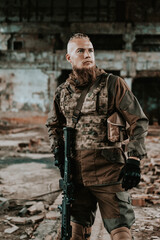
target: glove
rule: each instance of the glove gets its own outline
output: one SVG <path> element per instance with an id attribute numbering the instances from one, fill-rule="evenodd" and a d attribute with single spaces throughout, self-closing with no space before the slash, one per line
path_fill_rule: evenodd
<path id="1" fill-rule="evenodd" d="M 55 147 L 53 154 L 54 154 L 55 162 L 55 166 L 57 166 L 59 168 L 62 179 L 64 176 L 64 145 L 61 146 L 59 146 Z"/>
<path id="2" fill-rule="evenodd" d="M 119 176 L 118 181 L 122 179 L 122 187 L 125 188 L 126 192 L 129 188 L 130 189 L 134 187 L 137 186 L 140 181 L 141 176 L 140 173 L 141 172 L 140 169 L 140 161 L 130 158 L 128 158 L 125 165 L 122 169 Z"/>

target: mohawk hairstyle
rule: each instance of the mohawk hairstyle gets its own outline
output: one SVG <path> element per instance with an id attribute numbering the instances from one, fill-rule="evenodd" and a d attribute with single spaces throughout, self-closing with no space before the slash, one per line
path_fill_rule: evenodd
<path id="1" fill-rule="evenodd" d="M 73 34 L 70 38 L 68 42 L 69 42 L 76 38 L 88 38 L 90 40 L 88 36 L 89 35 L 87 35 L 83 33 L 77 33 Z"/>
<path id="2" fill-rule="evenodd" d="M 75 39 L 85 38 L 89 40 L 90 42 L 90 38 L 88 37 L 89 36 L 83 33 L 76 33 L 72 35 L 69 40 L 67 46 L 67 53 L 68 51 L 68 46 L 71 41 Z"/>

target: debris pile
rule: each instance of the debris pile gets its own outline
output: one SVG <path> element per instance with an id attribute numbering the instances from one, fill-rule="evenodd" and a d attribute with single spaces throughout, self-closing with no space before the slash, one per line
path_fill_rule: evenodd
<path id="1" fill-rule="evenodd" d="M 18 145 L 16 149 L 16 152 L 23 153 L 48 153 L 48 145 L 49 147 L 48 143 L 47 146 L 44 141 L 44 138 L 42 137 L 35 137 L 31 138 L 27 141 L 18 143 Z"/>
<path id="2" fill-rule="evenodd" d="M 141 162 L 141 181 L 138 187 L 131 190 L 132 202 L 133 206 L 148 206 L 158 204 L 160 204 L 160 146 L 160 128 L 157 127 L 156 129 L 151 127 L 148 135 L 146 139 L 147 154 L 147 158 L 142 159 Z"/>
<path id="3" fill-rule="evenodd" d="M 53 167 L 53 156 L 50 152 L 50 148 L 47 131 L 45 125 L 26 125 L 23 123 L 17 123 L 6 120 L 0 120 L 0 166 L 3 170 L 0 174 L 0 239 L 16 240 L 19 239 L 33 239 L 38 240 L 42 239 L 49 240 L 56 239 L 55 237 L 59 228 L 60 221 L 60 213 L 55 205 L 52 204 L 61 191 L 58 188 L 59 171 Z"/>
<path id="4" fill-rule="evenodd" d="M 49 141 L 47 133 L 47 130 L 44 123 L 44 125 L 27 125 L 20 123 L 13 123 L 9 121 L 5 120 L 0 120 L 0 134 L 1 132 L 0 141 L 0 150 L 4 153 L 0 155 L 6 156 L 6 153 L 10 154 L 10 156 L 14 155 L 15 156 L 20 156 L 22 152 L 23 153 L 42 153 L 46 154 L 50 153 L 50 148 Z"/>
<path id="5" fill-rule="evenodd" d="M 14 233 L 16 237 L 18 231 L 21 231 L 20 239 L 33 239 L 37 240 L 41 239 L 50 240 L 56 239 L 55 237 L 59 235 L 60 231 L 60 213 L 58 210 L 58 205 L 61 204 L 61 197 L 58 197 L 54 204 L 48 204 L 47 202 L 39 200 L 34 201 L 26 200 L 13 200 L 9 200 L 5 198 L 1 197 L 0 200 L 1 214 L 0 212 L 1 217 L 0 224 L 3 225 L 3 233 L 1 231 L 0 238 L 3 234 L 3 238 L 6 234 L 7 239 L 14 239 Z M 14 211 L 14 216 L 13 214 Z"/>
<path id="6" fill-rule="evenodd" d="M 21 239 L 30 239 L 38 240 L 42 239 L 47 240 L 58 240 L 60 232 L 60 213 L 57 208 L 60 203 L 61 205 L 61 196 L 58 191 L 55 195 L 59 195 L 56 201 L 52 204 L 56 197 L 52 198 L 53 201 L 47 201 L 41 193 L 44 192 L 43 185 L 47 184 L 47 191 L 51 192 L 52 186 L 50 186 L 52 182 L 58 184 L 59 173 L 56 169 L 54 173 L 49 164 L 44 176 L 42 176 L 42 170 L 39 166 L 37 170 L 42 177 L 39 181 L 36 186 L 29 185 L 34 195 L 36 189 L 39 188 L 41 196 L 35 199 L 12 200 L 18 194 L 13 185 L 6 189 L 6 184 L 11 185 L 8 181 L 4 181 L 4 172 L 6 171 L 1 172 L 0 181 L 2 188 L 2 193 L 0 196 L 0 239 L 10 239 L 14 240 Z M 20 157 L 23 160 L 15 163 L 27 164 L 27 172 L 22 170 L 21 174 L 26 181 L 28 181 L 30 177 L 35 184 L 35 179 L 39 178 L 38 173 L 29 177 L 29 171 L 32 175 L 31 167 L 29 167 L 27 155 L 30 159 L 31 155 L 38 155 L 42 154 L 45 162 L 46 162 L 46 156 L 50 151 L 48 137 L 46 128 L 39 125 L 35 126 L 32 125 L 12 124 L 5 123 L 1 121 L 0 124 L 0 144 L 1 148 L 0 155 L 1 158 L 0 163 L 0 167 L 4 167 L 7 162 L 7 157 L 16 158 Z M 139 186 L 130 190 L 132 201 L 134 208 L 145 207 L 140 209 L 150 208 L 151 213 L 160 203 L 160 142 L 160 128 L 156 127 L 157 128 L 150 128 L 150 132 L 146 139 L 147 153 L 147 157 L 141 160 L 141 181 Z M 16 185 L 21 192 L 21 196 L 28 192 L 29 194 L 28 188 L 25 188 L 20 178 L 19 182 L 15 182 Z M 51 172 L 50 179 L 46 179 L 50 170 Z M 37 168 L 32 162 L 33 169 Z M 53 189 L 58 189 L 56 185 Z M 134 230 L 138 229 L 138 224 Z M 36 158 L 35 162 L 39 162 Z M 22 156 L 25 157 L 25 162 Z M 51 158 L 51 164 L 53 165 L 52 160 Z M 8 177 L 8 170 L 7 172 L 7 179 Z"/>

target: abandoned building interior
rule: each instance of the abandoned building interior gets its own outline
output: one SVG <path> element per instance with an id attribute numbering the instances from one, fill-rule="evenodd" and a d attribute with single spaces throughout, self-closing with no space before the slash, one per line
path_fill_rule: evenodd
<path id="1" fill-rule="evenodd" d="M 70 0 L 57 1 L 51 0 L 45 1 L 37 0 L 33 1 L 29 0 L 11 0 L 7 1 L 0 1 L 0 94 L 0 110 L 3 112 L 35 111 L 45 113 L 49 111 L 50 105 L 56 86 L 64 81 L 72 69 L 70 65 L 65 58 L 66 48 L 66 44 L 72 33 L 81 32 L 88 34 L 95 48 L 95 53 L 97 66 L 104 69 L 108 72 L 119 75 L 125 79 L 139 100 L 145 112 L 150 120 L 150 124 L 156 122 L 160 124 L 160 104 L 159 100 L 160 88 L 160 28 L 159 24 L 160 6 L 160 2 L 155 0 L 154 1 L 108 0 L 82 0 L 78 1 Z"/>
<path id="2" fill-rule="evenodd" d="M 136 240 L 147 239 L 145 240 L 160 239 L 159 225 L 160 221 L 160 214 L 158 213 L 160 188 L 159 189 L 160 161 L 160 75 L 160 1 L 155 0 L 60 0 L 0 0 L 0 171 L 0 207 L 5 208 L 2 215 L 0 211 L 0 239 L 15 240 L 21 239 L 50 240 L 57 239 L 57 229 L 60 224 L 59 215 L 52 204 L 57 196 L 52 192 L 58 189 L 59 170 L 53 164 L 53 156 L 50 152 L 47 130 L 45 125 L 48 114 L 52 106 L 53 97 L 57 86 L 64 82 L 72 70 L 70 65 L 66 60 L 66 47 L 71 34 L 80 32 L 87 34 L 92 41 L 95 51 L 96 65 L 108 72 L 122 77 L 136 96 L 149 120 L 150 128 L 147 138 L 147 156 L 142 163 L 142 180 L 139 188 L 131 192 L 137 216 L 137 221 L 132 230 Z M 97 230 L 93 230 L 92 240 L 110 239 L 106 233 L 102 234 L 101 219 Z M 28 201 L 33 200 L 37 201 L 31 208 Z M 35 204 L 40 204 L 41 208 L 38 212 L 33 210 L 38 206 Z M 24 198 L 27 205 L 16 201 Z"/>

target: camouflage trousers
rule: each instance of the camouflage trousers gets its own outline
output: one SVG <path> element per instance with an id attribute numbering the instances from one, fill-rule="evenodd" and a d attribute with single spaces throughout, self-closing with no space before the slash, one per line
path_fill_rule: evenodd
<path id="1" fill-rule="evenodd" d="M 130 194 L 122 189 L 121 184 L 116 185 L 108 186 L 87 186 L 80 185 L 76 186 L 75 199 L 72 205 L 71 210 L 71 219 L 72 221 L 81 225 L 85 227 L 89 227 L 93 225 L 95 218 L 98 203 L 104 226 L 109 233 L 114 229 L 121 227 L 126 227 L 130 228 L 135 220 L 135 216 L 132 207 L 131 203 Z"/>

